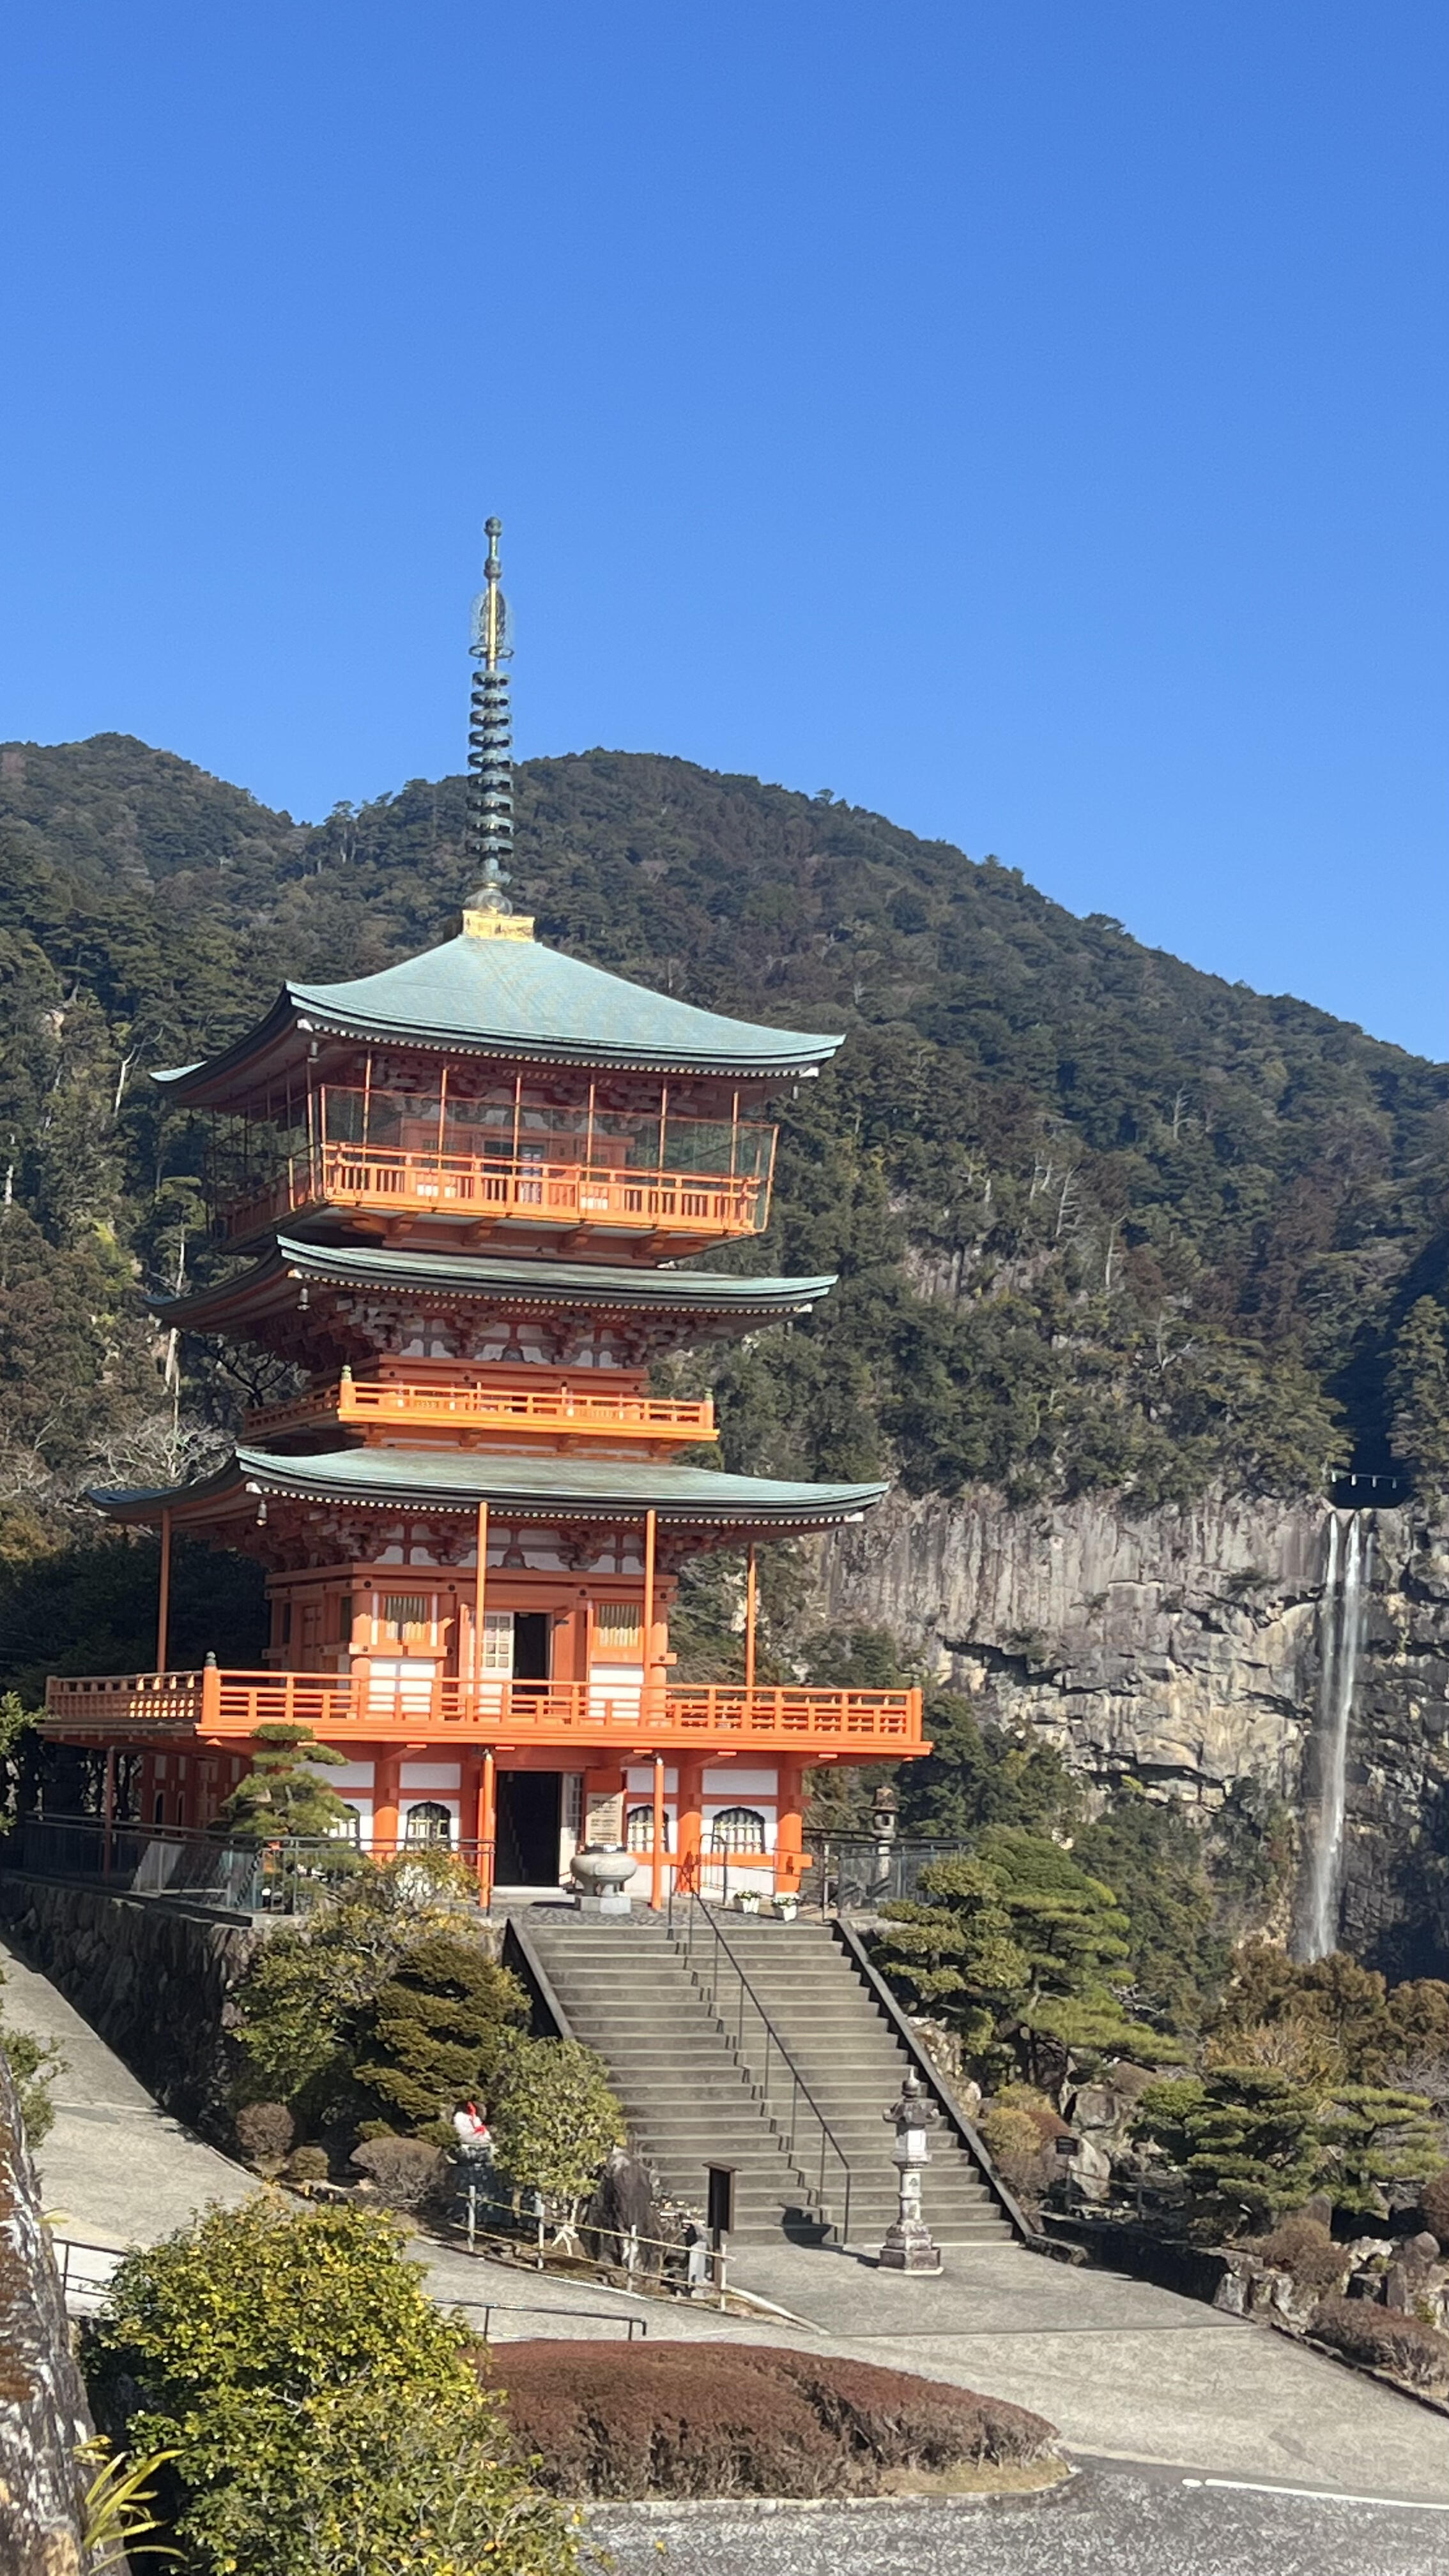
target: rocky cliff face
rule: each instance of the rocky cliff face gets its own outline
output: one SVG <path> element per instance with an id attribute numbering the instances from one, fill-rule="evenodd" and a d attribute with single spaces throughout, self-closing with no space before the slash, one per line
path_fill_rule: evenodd
<path id="1" fill-rule="evenodd" d="M 1123 1775 L 1209 1810 L 1244 1776 L 1255 1776 L 1303 1811 L 1318 1699 L 1328 1508 L 1316 1500 L 1289 1504 L 1219 1494 L 1190 1509 L 1132 1516 L 1102 1497 L 1015 1512 L 987 1490 L 949 1501 L 896 1495 L 864 1524 L 841 1533 L 822 1549 L 814 1609 L 824 1624 L 888 1627 L 941 1680 L 971 1696 L 984 1720 L 1010 1730 L 1039 1729 L 1091 1783 L 1105 1789 Z M 1347 1760 L 1343 1925 L 1348 1946 L 1402 1972 L 1449 1969 L 1449 1529 L 1430 1529 L 1415 1512 L 1371 1513 L 1374 1547 Z M 1305 1848 L 1316 1817 L 1302 1812 Z"/>

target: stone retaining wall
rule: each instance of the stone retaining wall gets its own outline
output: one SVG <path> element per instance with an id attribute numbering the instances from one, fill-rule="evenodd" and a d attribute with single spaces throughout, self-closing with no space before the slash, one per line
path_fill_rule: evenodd
<path id="1" fill-rule="evenodd" d="M 59 2279 L 41 2222 L 38 2188 L 8 2064 L 0 2054 L 0 2564 L 5 2576 L 81 2576 L 83 2495 L 92 2471 L 76 2461 L 77 2448 L 93 2431 L 72 2347 Z"/>
<path id="2" fill-rule="evenodd" d="M 231 1998 L 262 1935 L 242 1925 L 222 1923 L 146 1900 L 106 1894 L 99 1889 L 25 1877 L 0 1869 L 0 1928 L 12 1936 L 33 1966 L 48 1977 L 171 2115 L 224 2141 L 228 2133 L 226 2028 Z"/>

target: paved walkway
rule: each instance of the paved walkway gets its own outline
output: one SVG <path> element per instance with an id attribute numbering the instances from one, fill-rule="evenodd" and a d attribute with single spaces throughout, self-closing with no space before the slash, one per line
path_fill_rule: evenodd
<path id="1" fill-rule="evenodd" d="M 980 2389 L 1033 2408 L 1056 2424 L 1074 2453 L 1165 2464 L 1222 2478 L 1261 2479 L 1353 2494 L 1449 2502 L 1449 2421 L 1274 2334 L 1124 2276 L 1059 2264 L 1010 2246 L 953 2249 L 941 2280 L 903 2280 L 853 2256 L 787 2246 L 741 2251 L 731 2270 L 740 2286 L 792 2313 L 800 2324 L 722 2319 L 713 2310 L 563 2283 L 418 2240 L 436 2297 L 490 2310 L 493 2339 L 557 2335 L 622 2339 L 629 2315 L 646 2322 L 651 2340 L 729 2339 L 833 2351 Z M 156 2240 L 215 2200 L 234 2206 L 255 2187 L 252 2176 L 171 2120 L 49 1983 L 0 1942 L 0 2011 L 13 2025 L 58 2042 L 67 2062 L 53 2089 L 58 2118 L 37 2159 L 56 2234 L 117 2248 Z"/>
<path id="2" fill-rule="evenodd" d="M 255 2178 L 160 2111 L 153 2098 L 48 1980 L 25 1964 L 9 1944 L 0 1940 L 0 2017 L 17 2029 L 58 2044 L 65 2062 L 51 2089 L 56 2111 L 55 2125 L 36 2153 L 44 2204 L 57 2235 L 121 2249 L 151 2242 L 182 2225 L 211 2200 L 234 2205 L 255 2188 Z"/>

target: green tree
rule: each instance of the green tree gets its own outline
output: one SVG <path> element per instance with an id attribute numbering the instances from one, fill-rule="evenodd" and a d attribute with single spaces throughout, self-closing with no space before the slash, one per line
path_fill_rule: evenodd
<path id="1" fill-rule="evenodd" d="M 1010 1738 L 994 1727 L 981 1725 L 968 1699 L 952 1691 L 934 1690 L 926 1694 L 925 1731 L 933 1746 L 929 1757 L 903 1766 L 899 1776 L 901 1833 L 927 1839 L 946 1840 L 971 1835 L 984 1825 L 1007 1825 L 1045 1834 L 1071 1826 L 1081 1811 L 1081 1791 L 1058 1751 L 1038 1738 Z"/>
<path id="2" fill-rule="evenodd" d="M 1444 2157 L 1443 2124 L 1433 2117 L 1427 2098 L 1390 2087 L 1347 2084 L 1336 2086 L 1319 2131 L 1333 2159 L 1326 2180 L 1339 2209 L 1368 2218 L 1381 2218 L 1389 2213 L 1383 2187 L 1394 2183 L 1423 2181 L 1442 2168 Z"/>
<path id="3" fill-rule="evenodd" d="M 310 1725 L 277 1722 L 258 1726 L 251 1768 L 222 1806 L 213 1830 L 232 1841 L 307 1840 L 338 1837 L 350 1833 L 356 1821 L 352 1809 L 319 1775 L 324 1766 L 346 1764 L 346 1755 L 318 1741 Z"/>
<path id="4" fill-rule="evenodd" d="M 465 1869 L 447 1853 L 424 1846 L 380 1866 L 369 1862 L 334 1886 L 300 1923 L 281 1925 L 255 1952 L 238 1994 L 236 2037 L 246 2060 L 242 2097 L 287 2103 L 305 2124 L 357 2111 L 354 2065 L 369 2007 L 404 1955 L 431 1932 L 447 1929 L 459 1897 L 475 1893 Z"/>
<path id="5" fill-rule="evenodd" d="M 1388 1398 L 1391 1410 L 1390 1440 L 1393 1453 L 1412 1468 L 1418 1488 L 1439 1496 L 1449 1489 L 1449 1318 L 1435 1300 L 1425 1295 L 1413 1303 L 1396 1338 L 1388 1378 Z"/>
<path id="6" fill-rule="evenodd" d="M 957 1857 L 931 1864 L 922 1874 L 924 1901 L 898 1900 L 881 1907 L 882 1925 L 871 1946 L 877 1967 L 912 2010 L 945 2019 L 959 2030 L 968 2049 L 977 2056 L 991 2047 L 999 2025 L 1025 2008 L 1032 1971 L 1026 1951 L 1014 1938 L 1012 1916 L 1003 1898 L 998 1875 L 980 1859 Z"/>
<path id="7" fill-rule="evenodd" d="M 1134 2121 L 1134 2134 L 1157 2143 L 1187 2175 L 1197 2222 L 1219 2230 L 1261 2229 L 1309 2198 L 1329 2157 L 1320 2129 L 1320 2104 L 1313 2094 L 1277 2068 L 1219 2067 L 1204 2076 L 1169 2079 L 1145 2088 Z"/>
<path id="8" fill-rule="evenodd" d="M 288 2213 L 259 2194 L 234 2211 L 212 2210 L 185 2230 L 121 2262 L 91 2347 L 91 2400 L 106 2429 L 134 2452 L 169 2452 L 174 2529 L 197 2576 L 432 2576 L 571 2576 L 577 2556 L 566 2514 L 529 2491 L 524 2471 L 510 2462 L 500 2400 L 479 2390 L 462 2318 L 441 2315 L 389 2222 L 350 2208 Z"/>
<path id="9" fill-rule="evenodd" d="M 489 2115 L 499 2165 L 518 2191 L 536 2191 L 552 2215 L 567 2222 L 575 2219 L 611 2149 L 626 2142 L 624 2110 L 610 2088 L 604 2060 L 575 2041 L 519 2038 L 511 2040 L 494 2079 Z"/>
<path id="10" fill-rule="evenodd" d="M 1214 1929 L 1215 1902 L 1206 1867 L 1203 1837 L 1175 1802 L 1155 1803 L 1130 1786 L 1122 1789 L 1108 1810 L 1074 1837 L 1073 1857 L 1098 1880 L 1131 1892 L 1127 1966 L 1135 1993 L 1136 2008 L 1180 2031 L 1196 2029 L 1219 1995 L 1230 1968 L 1230 1946 Z"/>
<path id="11" fill-rule="evenodd" d="M 527 2019 L 528 1999 L 518 1980 L 488 1957 L 476 1941 L 439 1929 L 405 1951 L 392 1975 L 377 1991 L 360 2036 L 356 2080 L 376 2097 L 386 2116 L 416 2130 L 445 2119 L 459 2100 L 486 2097 L 511 2033 Z"/>

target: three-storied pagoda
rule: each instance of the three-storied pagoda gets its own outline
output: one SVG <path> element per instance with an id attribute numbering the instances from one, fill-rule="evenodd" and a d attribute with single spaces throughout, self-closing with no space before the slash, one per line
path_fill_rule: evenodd
<path id="1" fill-rule="evenodd" d="M 98 1493 L 112 1518 L 161 1530 L 162 1574 L 155 1673 L 51 1683 L 45 1732 L 104 1752 L 107 1813 L 123 1751 L 140 1823 L 207 1826 L 247 1764 L 247 1742 L 266 1721 L 304 1721 L 346 1758 L 330 1775 L 374 1853 L 425 1837 L 475 1851 L 482 1885 L 558 1886 L 579 1843 L 627 1843 L 647 1866 L 656 1904 L 671 1868 L 694 1883 L 702 1855 L 723 1854 L 785 1892 L 799 1885 L 804 1768 L 922 1751 L 919 1693 L 760 1686 L 754 1676 L 754 1544 L 859 1518 L 885 1488 L 787 1483 L 721 1473 L 695 1455 L 716 1437 L 711 1403 L 652 1396 L 648 1366 L 662 1353 L 808 1311 L 833 1281 L 724 1274 L 679 1263 L 765 1228 L 775 1145 L 766 1104 L 829 1059 L 839 1039 L 746 1024 L 683 1004 L 543 946 L 505 898 L 513 806 L 505 617 L 493 520 L 484 589 L 475 611 L 468 848 L 480 882 L 454 939 L 398 966 L 340 985 L 289 985 L 253 1032 L 211 1060 L 155 1077 L 174 1101 L 223 1121 L 215 1167 L 238 1176 L 215 1218 L 246 1267 L 157 1311 L 174 1328 L 250 1339 L 307 1372 L 305 1391 L 251 1415 L 244 1440 L 216 1473 L 174 1491 Z M 173 1532 L 254 1553 L 267 1565 L 272 1636 L 265 1671 L 168 1671 L 166 1603 Z M 748 1550 L 745 1681 L 684 1685 L 673 1678 L 666 1623 L 682 1560 L 715 1548 Z"/>

